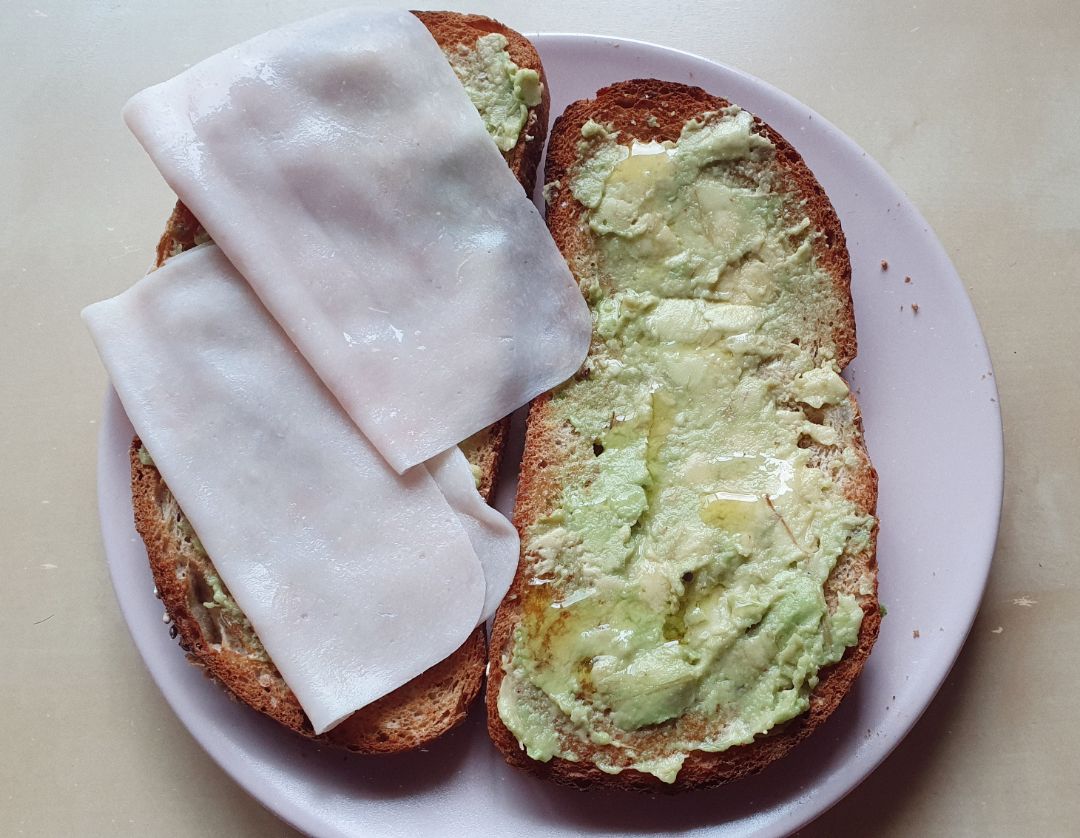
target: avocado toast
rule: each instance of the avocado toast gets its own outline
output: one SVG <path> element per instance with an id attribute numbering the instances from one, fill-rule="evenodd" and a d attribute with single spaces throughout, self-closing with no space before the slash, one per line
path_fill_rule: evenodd
<path id="1" fill-rule="evenodd" d="M 594 335 L 589 357 L 575 378 L 532 403 L 514 520 L 523 543 L 518 575 L 496 617 L 491 641 L 487 701 L 489 732 L 509 763 L 578 788 L 688 789 L 714 786 L 755 772 L 788 752 L 832 714 L 864 665 L 879 629 L 875 548 L 877 477 L 867 457 L 857 404 L 839 375 L 856 353 L 848 255 L 840 223 L 826 195 L 796 151 L 762 120 L 696 87 L 641 79 L 616 84 L 570 106 L 552 129 L 545 180 L 548 225 L 593 311 Z"/>
<path id="2" fill-rule="evenodd" d="M 266 654 L 254 630 L 219 579 L 214 565 L 138 439 L 131 447 L 132 486 L 136 526 L 146 545 L 157 589 L 179 641 L 191 660 L 238 698 L 300 734 L 311 736 L 313 731 L 298 702 Z M 549 101 L 539 57 L 525 38 L 489 18 L 445 12 L 416 13 L 447 56 L 522 186 L 531 193 L 546 131 Z M 323 739 L 361 753 L 389 753 L 422 746 L 461 722 L 480 688 L 485 660 L 485 630 L 481 625 L 453 655 L 392 693 L 367 706 L 327 733 Z M 508 426 L 504 419 L 462 443 L 483 497 L 491 499 Z M 178 202 L 156 251 L 158 264 L 209 239 L 194 215 Z"/>

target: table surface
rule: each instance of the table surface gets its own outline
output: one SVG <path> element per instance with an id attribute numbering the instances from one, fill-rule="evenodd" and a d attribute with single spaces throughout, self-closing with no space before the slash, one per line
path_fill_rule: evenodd
<path id="1" fill-rule="evenodd" d="M 1006 479 L 1002 525 L 989 585 L 969 639 L 942 691 L 909 736 L 871 777 L 803 834 L 1067 834 L 1080 819 L 1079 726 L 1063 723 L 1080 691 L 1080 666 L 1060 662 L 1077 638 L 1080 600 L 1074 567 L 1080 520 L 1073 505 L 1080 474 L 1080 396 L 1074 364 L 1080 263 L 1080 10 L 1064 0 L 985 3 L 706 2 L 690 0 L 523 4 L 517 8 L 476 0 L 468 10 L 495 15 L 521 31 L 591 32 L 656 41 L 734 65 L 783 89 L 826 116 L 878 160 L 929 219 L 962 276 L 990 344 L 1005 421 Z M 119 108 L 131 93 L 250 35 L 342 3 L 338 0 L 264 0 L 260 2 L 103 3 L 8 0 L 0 14 L 0 193 L 0 517 L 6 530 L 0 551 L 6 600 L 0 616 L 0 833 L 15 835 L 294 835 L 241 790 L 205 755 L 168 708 L 131 643 L 107 577 L 95 505 L 95 449 L 106 377 L 77 315 L 83 305 L 121 291 L 145 271 L 173 198 L 120 120 Z"/>

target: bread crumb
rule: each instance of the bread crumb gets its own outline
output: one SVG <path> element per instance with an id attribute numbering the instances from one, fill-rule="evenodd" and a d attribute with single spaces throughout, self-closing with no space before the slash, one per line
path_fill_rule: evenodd
<path id="1" fill-rule="evenodd" d="M 880 263 L 881 270 L 883 271 L 887 271 L 889 266 L 888 267 L 888 262 L 886 259 L 882 259 Z"/>
<path id="2" fill-rule="evenodd" d="M 913 281 L 912 280 L 910 276 L 905 276 L 904 280 L 905 284 L 909 284 Z"/>
<path id="3" fill-rule="evenodd" d="M 999 634 L 1003 633 L 1004 629 L 1003 626 L 999 626 L 995 629 L 991 630 L 991 633 L 995 634 Z"/>
<path id="4" fill-rule="evenodd" d="M 912 312 L 917 315 L 919 311 L 919 305 L 916 303 L 912 303 L 911 306 Z"/>
<path id="5" fill-rule="evenodd" d="M 913 639 L 917 639 L 920 637 L 920 633 L 918 629 L 914 630 L 913 629 L 912 637 L 913 635 Z"/>

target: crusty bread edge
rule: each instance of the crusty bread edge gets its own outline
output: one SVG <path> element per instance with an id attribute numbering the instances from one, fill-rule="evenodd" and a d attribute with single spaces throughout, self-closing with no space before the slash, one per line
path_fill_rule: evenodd
<path id="1" fill-rule="evenodd" d="M 520 615 L 518 593 L 527 582 L 527 567 L 523 560 L 509 592 L 496 616 L 489 648 L 489 669 L 486 699 L 489 734 L 510 765 L 577 789 L 614 788 L 654 792 L 675 792 L 719 785 L 757 772 L 791 751 L 833 713 L 863 668 L 878 634 L 881 618 L 877 597 L 876 524 L 866 550 L 856 555 L 844 555 L 838 563 L 863 565 L 873 578 L 872 592 L 856 596 L 864 613 L 858 639 L 837 664 L 822 669 L 807 712 L 750 743 L 718 753 L 694 751 L 688 755 L 674 783 L 666 784 L 653 775 L 632 769 L 609 775 L 588 761 L 575 762 L 556 757 L 545 763 L 529 758 L 499 716 L 497 701 L 503 677 L 502 659 L 512 646 L 514 628 Z M 584 209 L 570 195 L 568 187 L 581 125 L 591 117 L 641 141 L 677 139 L 683 125 L 691 118 L 727 107 L 729 102 L 695 87 L 651 80 L 632 80 L 603 88 L 594 99 L 574 102 L 554 124 L 549 142 L 545 181 L 551 191 L 547 224 L 573 269 L 576 252 L 589 245 L 579 222 Z M 783 179 L 777 191 L 792 191 L 806 198 L 803 210 L 821 235 L 814 240 L 814 258 L 832 277 L 843 306 L 832 336 L 842 369 L 856 354 L 854 313 L 850 292 L 851 268 L 842 227 L 830 201 L 797 151 L 776 131 L 755 117 L 754 130 L 767 136 L 774 145 Z M 553 454 L 554 437 L 544 428 L 550 396 L 546 394 L 536 399 L 530 409 L 514 519 L 525 548 L 527 529 L 550 501 L 556 487 L 544 485 L 543 462 Z M 861 460 L 856 479 L 841 482 L 845 496 L 871 515 L 876 512 L 877 476 L 866 453 L 858 404 L 852 394 L 846 407 L 850 445 Z"/>

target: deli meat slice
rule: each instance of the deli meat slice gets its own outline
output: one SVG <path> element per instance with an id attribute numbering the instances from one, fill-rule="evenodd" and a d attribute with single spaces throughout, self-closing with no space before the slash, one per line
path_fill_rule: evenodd
<path id="1" fill-rule="evenodd" d="M 418 675 L 457 649 L 478 623 L 485 600 L 485 575 L 461 522 L 425 465 L 399 476 L 364 437 L 218 248 L 209 244 L 176 257 L 120 295 L 87 308 L 83 315 L 131 422 L 234 597 L 318 733 Z"/>
<path id="2" fill-rule="evenodd" d="M 125 120 L 182 201 L 187 204 L 370 441 L 399 473 L 438 454 L 574 374 L 586 354 L 591 334 L 588 309 L 541 218 L 509 170 L 451 67 L 425 27 L 410 13 L 344 9 L 268 33 L 203 61 L 180 75 L 135 96 L 125 108 Z"/>
<path id="3" fill-rule="evenodd" d="M 484 570 L 486 595 L 481 620 L 485 621 L 493 615 L 512 583 L 517 568 L 520 546 L 517 530 L 507 518 L 487 504 L 477 490 L 468 461 L 460 449 L 456 445 L 425 464 L 464 528 Z"/>

